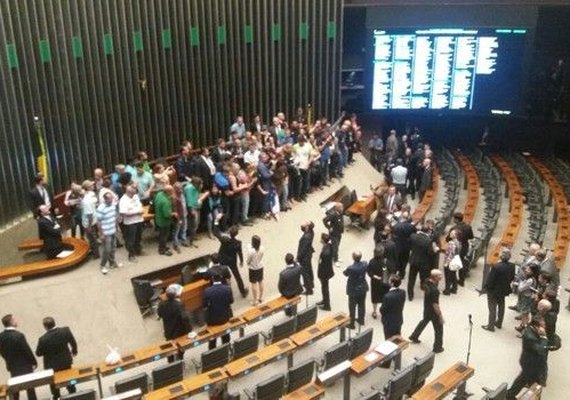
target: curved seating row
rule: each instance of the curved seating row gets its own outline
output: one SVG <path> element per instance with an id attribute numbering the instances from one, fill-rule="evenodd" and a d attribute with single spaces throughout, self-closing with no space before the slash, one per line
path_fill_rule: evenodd
<path id="1" fill-rule="evenodd" d="M 455 157 L 465 174 L 465 187 L 467 190 L 467 198 L 463 211 L 464 223 L 471 224 L 475 216 L 479 200 L 480 190 L 479 178 L 475 169 L 469 158 L 459 151 L 455 151 Z"/>
<path id="2" fill-rule="evenodd" d="M 74 251 L 69 256 L 62 258 L 57 258 L 37 261 L 29 263 L 4 267 L 0 267 L 0 280 L 4 280 L 13 278 L 40 275 L 46 273 L 65 270 L 76 266 L 88 257 L 89 251 L 89 246 L 87 242 L 79 238 L 65 237 L 63 243 L 72 247 Z M 43 241 L 38 239 L 24 241 L 17 249 L 21 251 L 32 250 L 37 250 L 42 247 Z"/>
<path id="3" fill-rule="evenodd" d="M 493 249 L 489 258 L 489 263 L 494 264 L 499 261 L 499 254 L 501 246 L 506 246 L 512 248 L 516 242 L 523 218 L 523 197 L 520 183 L 516 174 L 509 164 L 499 155 L 492 155 L 491 158 L 501 172 L 507 184 L 509 201 L 509 215 L 507 223 L 500 240 Z"/>
<path id="4" fill-rule="evenodd" d="M 568 201 L 563 187 L 554 175 L 551 170 L 546 167 L 541 161 L 534 157 L 530 157 L 529 161 L 540 174 L 546 182 L 550 190 L 550 194 L 553 198 L 556 211 L 557 221 L 557 231 L 554 246 L 554 256 L 557 267 L 561 269 L 565 263 L 570 236 L 570 216 L 568 210 Z"/>
<path id="5" fill-rule="evenodd" d="M 431 208 L 435 199 L 436 194 L 438 189 L 440 177 L 438 168 L 434 166 L 433 175 L 433 180 L 432 189 L 426 191 L 422 200 L 417 206 L 414 210 L 412 214 L 412 220 L 415 222 L 423 221 L 425 217 Z"/>

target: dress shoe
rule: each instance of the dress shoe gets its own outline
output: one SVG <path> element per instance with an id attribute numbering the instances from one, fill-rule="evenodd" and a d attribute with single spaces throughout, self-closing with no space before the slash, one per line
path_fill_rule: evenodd
<path id="1" fill-rule="evenodd" d="M 518 311 L 518 307 L 516 306 L 509 306 L 507 307 L 511 310 Z"/>
<path id="2" fill-rule="evenodd" d="M 355 325 L 354 324 L 351 324 L 347 325 L 347 328 L 351 330 L 354 330 L 355 329 Z"/>
<path id="3" fill-rule="evenodd" d="M 442 346 L 441 348 L 433 349 L 433 352 L 436 353 L 440 353 L 444 352 L 444 348 Z"/>
<path id="4" fill-rule="evenodd" d="M 495 327 L 498 329 L 502 329 L 502 324 L 496 323 L 495 322 Z"/>
<path id="5" fill-rule="evenodd" d="M 448 289 L 446 289 L 442 292 L 443 294 L 444 295 L 449 296 L 451 293 L 452 292 Z"/>
<path id="6" fill-rule="evenodd" d="M 325 304 L 321 304 L 317 306 L 322 310 L 327 311 L 331 311 L 331 307 L 329 306 L 323 305 Z"/>
<path id="7" fill-rule="evenodd" d="M 306 290 L 301 294 L 306 295 L 312 295 L 314 294 L 313 290 Z"/>
<path id="8" fill-rule="evenodd" d="M 241 294 L 243 298 L 246 298 L 248 295 L 249 291 L 250 290 L 246 288 Z"/>
<path id="9" fill-rule="evenodd" d="M 413 301 L 414 297 L 414 296 L 409 294 L 408 296 L 408 300 L 411 301 Z"/>
<path id="10" fill-rule="evenodd" d="M 459 283 L 457 284 L 463 287 L 464 287 L 464 280 L 460 280 L 456 283 Z"/>
<path id="11" fill-rule="evenodd" d="M 515 316 L 515 320 L 522 320 L 522 316 L 518 315 L 519 316 Z"/>
<path id="12" fill-rule="evenodd" d="M 525 327 L 521 325 L 516 327 L 515 326 L 515 330 L 517 330 L 519 332 L 524 332 L 522 331 L 526 328 Z"/>
<path id="13" fill-rule="evenodd" d="M 485 325 L 480 326 L 485 330 L 492 332 L 494 332 L 494 330 L 495 330 L 493 326 Z"/>
<path id="14" fill-rule="evenodd" d="M 418 344 L 422 342 L 417 338 L 411 337 L 410 338 L 409 336 L 409 340 L 413 343 Z"/>
<path id="15" fill-rule="evenodd" d="M 324 301 L 319 301 L 315 303 L 318 307 L 319 306 L 324 305 Z"/>

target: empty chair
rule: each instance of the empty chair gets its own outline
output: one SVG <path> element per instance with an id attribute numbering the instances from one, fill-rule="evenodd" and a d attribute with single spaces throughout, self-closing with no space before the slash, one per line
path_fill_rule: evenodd
<path id="1" fill-rule="evenodd" d="M 338 344 L 330 348 L 324 352 L 323 370 L 327 370 L 342 362 L 350 359 L 351 351 L 351 347 L 349 342 L 345 341 Z"/>
<path id="2" fill-rule="evenodd" d="M 257 351 L 259 343 L 259 332 L 255 332 L 238 339 L 234 341 L 233 346 L 233 359 L 237 359 Z"/>
<path id="3" fill-rule="evenodd" d="M 394 373 L 392 378 L 385 384 L 383 389 L 384 391 L 383 395 L 385 400 L 401 400 L 404 395 L 410 390 L 413 382 L 414 374 L 415 364 L 413 364 L 402 370 L 398 371 Z M 380 390 L 381 388 L 375 386 L 371 387 L 375 390 Z"/>
<path id="4" fill-rule="evenodd" d="M 230 344 L 226 343 L 211 350 L 209 350 L 201 354 L 201 361 L 202 362 L 198 363 L 194 360 L 192 360 L 197 372 L 206 372 L 211 370 L 222 366 L 229 362 L 230 358 Z"/>
<path id="5" fill-rule="evenodd" d="M 382 398 L 381 392 L 376 390 L 375 390 L 365 394 L 360 393 L 362 394 L 354 400 L 381 400 Z"/>
<path id="6" fill-rule="evenodd" d="M 482 399 L 483 400 L 504 400 L 506 399 L 507 391 L 507 383 L 503 382 L 498 387 L 493 390 L 484 387 L 483 389 L 486 393 Z"/>
<path id="7" fill-rule="evenodd" d="M 366 352 L 370 347 L 372 342 L 373 336 L 373 328 L 369 328 L 355 336 L 350 340 L 351 348 L 351 352 L 350 359 L 353 359 Z"/>
<path id="8" fill-rule="evenodd" d="M 154 308 L 158 301 L 162 290 L 158 288 L 153 288 L 150 281 L 144 280 L 133 279 L 132 283 L 136 300 L 139 307 L 141 311 L 143 316 L 154 313 Z"/>
<path id="9" fill-rule="evenodd" d="M 434 366 L 435 354 L 436 353 L 430 352 L 427 355 L 421 358 L 416 358 L 413 381 L 412 386 L 408 394 L 413 394 L 418 390 L 424 385 L 427 378 L 432 371 Z"/>
<path id="10" fill-rule="evenodd" d="M 66 395 L 61 396 L 60 399 L 69 400 L 96 400 L 96 393 L 94 389 L 90 389 L 92 390 L 87 390 L 79 391 L 75 393 L 71 393 Z"/>
<path id="11" fill-rule="evenodd" d="M 256 385 L 253 391 L 245 390 L 244 392 L 248 399 L 263 400 L 278 400 L 283 396 L 285 384 L 285 377 L 284 373 L 279 375 L 276 375 Z"/>
<path id="12" fill-rule="evenodd" d="M 288 370 L 287 375 L 287 385 L 286 392 L 288 393 L 292 392 L 309 383 L 312 381 L 315 369 L 316 362 L 312 359 L 299 365 L 293 367 Z"/>
<path id="13" fill-rule="evenodd" d="M 117 394 L 129 391 L 135 389 L 139 388 L 144 395 L 148 392 L 149 380 L 148 374 L 144 372 L 118 381 L 114 385 L 115 393 Z"/>
<path id="14" fill-rule="evenodd" d="M 161 388 L 182 380 L 183 378 L 183 372 L 184 364 L 183 359 L 175 362 L 164 365 L 156 368 L 152 370 L 153 391 Z"/>
<path id="15" fill-rule="evenodd" d="M 295 333 L 296 321 L 296 316 L 292 316 L 273 326 L 268 334 L 261 333 L 265 339 L 266 344 L 274 343 L 278 341 L 286 338 Z"/>
<path id="16" fill-rule="evenodd" d="M 296 330 L 297 332 L 310 326 L 316 323 L 318 313 L 318 309 L 316 305 L 307 308 L 302 311 L 297 313 Z"/>

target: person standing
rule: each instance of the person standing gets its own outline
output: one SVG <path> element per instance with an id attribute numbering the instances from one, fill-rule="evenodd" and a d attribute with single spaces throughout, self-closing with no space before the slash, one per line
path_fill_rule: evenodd
<path id="1" fill-rule="evenodd" d="M 381 303 L 384 296 L 388 289 L 384 280 L 384 276 L 386 269 L 384 259 L 384 248 L 380 245 L 376 245 L 373 258 L 368 263 L 368 267 L 367 272 L 371 282 L 370 288 L 372 307 L 372 316 L 375 320 L 377 317 L 378 304 Z"/>
<path id="2" fill-rule="evenodd" d="M 78 353 L 76 341 L 69 327 L 56 327 L 55 320 L 51 317 L 44 317 L 43 323 L 46 333 L 39 338 L 36 350 L 36 356 L 44 358 L 44 369 L 52 369 L 56 371 L 66 370 L 72 367 L 73 359 Z M 50 389 L 54 399 L 60 398 L 60 390 L 54 384 L 50 384 Z M 71 384 L 67 386 L 68 393 L 75 393 L 76 389 L 75 385 Z"/>
<path id="3" fill-rule="evenodd" d="M 458 282 L 460 286 L 464 285 L 465 278 L 469 275 L 470 264 L 467 258 L 469 247 L 469 241 L 474 238 L 472 227 L 468 224 L 464 222 L 464 217 L 462 213 L 456 212 L 453 217 L 455 224 L 452 230 L 455 230 L 456 236 L 460 243 L 460 249 L 459 253 L 463 266 L 458 272 L 459 276 Z"/>
<path id="4" fill-rule="evenodd" d="M 302 266 L 302 277 L 306 295 L 312 295 L 314 287 L 314 276 L 312 266 L 312 256 L 314 252 L 313 244 L 314 236 L 314 223 L 310 221 L 301 225 L 301 230 L 303 233 L 299 241 L 297 253 L 297 262 Z"/>
<path id="5" fill-rule="evenodd" d="M 37 368 L 37 362 L 31 349 L 24 335 L 16 329 L 18 325 L 15 317 L 11 314 L 7 314 L 2 319 L 2 323 L 5 329 L 0 335 L 0 354 L 5 360 L 7 369 L 10 373 L 10 377 L 14 377 L 31 373 Z M 35 389 L 27 389 L 27 394 L 28 400 L 37 400 Z M 16 392 L 12 394 L 12 399 L 19 400 L 19 393 Z"/>
<path id="6" fill-rule="evenodd" d="M 435 269 L 431 270 L 429 279 L 425 281 L 424 288 L 425 293 L 424 298 L 424 304 L 423 317 L 409 338 L 414 343 L 420 343 L 419 337 L 429 322 L 431 322 L 434 329 L 435 338 L 433 348 L 433 353 L 440 353 L 444 351 L 443 344 L 443 328 L 444 320 L 439 303 L 439 293 L 438 285 L 443 276 L 441 271 Z"/>
<path id="7" fill-rule="evenodd" d="M 403 211 L 399 221 L 394 226 L 392 232 L 393 239 L 396 246 L 397 260 L 398 265 L 397 265 L 400 277 L 404 279 L 408 262 L 410 257 L 410 236 L 418 230 L 412 222 L 409 212 Z"/>
<path id="8" fill-rule="evenodd" d="M 141 242 L 142 238 L 143 214 L 143 205 L 137 193 L 137 188 L 133 185 L 127 185 L 125 193 L 120 199 L 119 204 L 119 212 L 122 217 L 123 223 L 123 233 L 128 254 L 128 259 L 132 264 L 137 262 L 136 256 L 142 254 Z"/>
<path id="9" fill-rule="evenodd" d="M 231 289 L 229 286 L 222 283 L 223 277 L 219 274 L 214 274 L 212 277 L 212 285 L 204 290 L 203 305 L 206 315 L 206 322 L 208 326 L 222 325 L 228 322 L 232 315 L 231 305 L 234 301 Z M 230 342 L 230 334 L 228 333 L 222 336 L 222 343 L 225 344 Z M 209 341 L 209 350 L 216 348 L 216 340 L 215 338 Z"/>
<path id="10" fill-rule="evenodd" d="M 329 312 L 331 309 L 330 301 L 329 280 L 334 276 L 332 248 L 330 237 L 327 233 L 321 233 L 321 239 L 322 247 L 319 259 L 317 274 L 321 284 L 322 300 L 316 304 L 322 309 Z"/>
<path id="11" fill-rule="evenodd" d="M 281 295 L 286 298 L 290 299 L 301 294 L 303 291 L 300 280 L 301 280 L 302 267 L 297 263 L 295 261 L 295 257 L 290 253 L 286 253 L 285 259 L 286 267 L 279 273 L 278 288 Z M 285 314 L 289 316 L 296 314 L 296 304 L 285 309 Z"/>
<path id="12" fill-rule="evenodd" d="M 322 220 L 324 224 L 327 229 L 331 240 L 333 260 L 338 268 L 340 267 L 341 261 L 339 257 L 339 248 L 342 235 L 344 231 L 343 212 L 343 203 L 335 203 L 333 208 L 327 211 L 326 217 Z"/>
<path id="13" fill-rule="evenodd" d="M 85 235 L 90 245 L 90 254 L 93 259 L 97 259 L 100 257 L 98 244 L 97 241 L 97 221 L 96 217 L 97 203 L 97 197 L 94 191 L 94 182 L 89 180 L 82 181 L 82 187 L 84 191 L 84 195 L 81 202 L 82 220 L 82 225 L 85 231 Z"/>
<path id="14" fill-rule="evenodd" d="M 353 252 L 352 256 L 353 262 L 343 273 L 347 277 L 346 294 L 348 295 L 349 305 L 350 323 L 348 326 L 349 329 L 355 329 L 355 319 L 361 327 L 365 322 L 365 302 L 366 294 L 369 288 L 366 278 L 367 270 L 368 266 L 366 262 L 361 261 L 363 255 L 359 252 Z M 356 310 L 358 307 L 358 316 L 356 319 Z"/>
<path id="15" fill-rule="evenodd" d="M 219 221 L 224 215 L 220 214 L 217 220 L 214 224 L 214 228 L 213 233 L 220 242 L 220 246 L 218 252 L 221 263 L 229 267 L 236 282 L 239 290 L 243 298 L 247 297 L 249 291 L 244 284 L 237 263 L 239 258 L 240 269 L 243 265 L 243 261 L 242 242 L 236 238 L 239 232 L 239 227 L 236 225 L 231 226 L 227 234 L 221 234 L 219 227 Z"/>
<path id="16" fill-rule="evenodd" d="M 400 288 L 401 282 L 401 278 L 397 275 L 391 275 L 390 280 L 391 288 L 384 296 L 381 307 L 380 306 L 381 319 L 383 326 L 384 336 L 386 340 L 395 335 L 401 335 L 401 328 L 403 324 L 403 310 L 405 305 L 406 291 Z"/>
<path id="17" fill-rule="evenodd" d="M 423 170 L 420 183 L 418 190 L 418 194 L 420 202 L 422 201 L 426 191 L 433 189 L 433 168 L 431 164 L 431 159 L 425 158 L 423 161 Z"/>
<path id="18" fill-rule="evenodd" d="M 507 392 L 507 399 L 514 400 L 516 396 L 524 386 L 531 385 L 534 383 L 539 382 L 544 373 L 544 369 L 546 365 L 546 359 L 548 352 L 548 341 L 542 317 L 533 318 L 523 333 L 522 340 L 522 351 L 519 362 L 521 367 L 521 371 L 515 379 Z"/>
<path id="19" fill-rule="evenodd" d="M 439 250 L 439 249 L 430 236 L 430 227 L 427 223 L 422 226 L 420 232 L 415 233 L 410 236 L 411 249 L 410 262 L 410 270 L 408 282 L 408 297 L 411 302 L 414 297 L 414 288 L 418 272 L 420 276 L 420 287 L 423 283 L 430 275 L 430 271 L 433 265 L 433 257 Z"/>
<path id="20" fill-rule="evenodd" d="M 97 207 L 97 224 L 100 238 L 102 238 L 103 248 L 100 266 L 102 274 L 107 274 L 109 270 L 106 265 L 108 261 L 111 269 L 121 266 L 115 261 L 116 239 L 117 211 L 117 207 L 114 203 L 113 205 L 114 195 L 110 192 L 104 194 L 104 202 Z"/>
<path id="21" fill-rule="evenodd" d="M 450 270 L 450 264 L 455 256 L 460 254 L 461 244 L 457 238 L 457 232 L 454 228 L 448 233 L 447 243 L 447 247 L 445 251 L 444 266 L 445 288 L 443 292 L 444 295 L 457 294 L 457 274 L 456 270 Z"/>
<path id="22" fill-rule="evenodd" d="M 494 331 L 495 327 L 501 330 L 503 322 L 505 307 L 505 297 L 511 293 L 511 283 L 514 279 L 515 275 L 515 265 L 509 262 L 511 255 L 511 251 L 507 248 L 502 248 L 499 256 L 500 262 L 490 268 L 485 281 L 484 289 L 487 295 L 487 300 L 489 313 L 487 325 L 483 325 L 482 328 L 489 331 Z"/>
<path id="23" fill-rule="evenodd" d="M 166 185 L 163 190 L 157 192 L 154 198 L 155 223 L 159 231 L 159 246 L 158 250 L 161 255 L 171 256 L 173 254 L 167 246 L 167 242 L 171 233 L 173 221 L 177 215 L 173 208 L 173 202 L 172 198 L 174 194 L 174 188 L 170 185 Z"/>
<path id="24" fill-rule="evenodd" d="M 406 202 L 406 197 L 407 193 L 406 190 L 407 186 L 408 170 L 403 164 L 403 160 L 399 157 L 396 161 L 396 167 L 392 168 L 391 173 L 392 183 L 396 188 L 401 197 L 401 202 Z"/>
<path id="25" fill-rule="evenodd" d="M 38 173 L 34 179 L 35 186 L 29 191 L 30 208 L 34 216 L 38 216 L 38 208 L 42 205 L 46 205 L 50 211 L 50 213 L 53 213 L 57 214 L 57 211 L 54 207 L 55 204 L 54 199 L 48 188 L 46 180 L 42 173 Z"/>
<path id="26" fill-rule="evenodd" d="M 180 296 L 183 290 L 181 286 L 176 284 L 170 284 L 165 291 L 166 296 L 166 300 L 160 303 L 157 311 L 158 317 L 162 319 L 163 324 L 164 336 L 166 340 L 172 340 L 184 335 L 193 330 L 190 323 L 189 316 L 184 307 L 180 299 Z M 168 362 L 173 362 L 181 358 L 182 354 L 168 356 Z"/>
<path id="27" fill-rule="evenodd" d="M 264 267 L 262 261 L 264 254 L 264 249 L 261 245 L 261 241 L 259 235 L 253 235 L 251 241 L 251 243 L 248 248 L 247 252 L 246 261 L 249 271 L 249 281 L 252 287 L 252 297 L 253 295 L 252 305 L 261 304 L 263 296 L 263 283 Z"/>

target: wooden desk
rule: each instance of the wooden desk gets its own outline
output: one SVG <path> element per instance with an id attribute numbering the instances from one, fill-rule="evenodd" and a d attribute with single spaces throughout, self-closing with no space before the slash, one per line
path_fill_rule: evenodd
<path id="1" fill-rule="evenodd" d="M 143 219 L 145 222 L 154 220 L 154 214 L 152 213 L 150 213 L 150 206 L 148 205 L 144 206 L 143 207 Z"/>
<path id="2" fill-rule="evenodd" d="M 206 288 L 209 286 L 210 282 L 205 279 L 201 279 L 201 280 L 188 284 L 184 286 L 180 297 L 181 301 L 184 305 L 186 310 L 191 311 L 195 311 L 202 308 L 203 304 L 203 294 Z M 160 298 L 162 301 L 166 301 L 166 295 L 162 294 Z"/>
<path id="3" fill-rule="evenodd" d="M 283 400 L 308 400 L 317 399 L 323 397 L 325 393 L 325 388 L 317 382 L 312 382 L 307 384 L 296 390 L 282 397 Z"/>
<path id="4" fill-rule="evenodd" d="M 398 345 L 398 349 L 387 356 L 377 352 L 373 349 L 370 350 L 352 360 L 351 373 L 356 376 L 361 376 L 369 372 L 384 362 L 394 358 L 395 362 L 395 369 L 400 368 L 401 352 L 409 346 L 409 342 L 400 336 L 396 336 L 389 339 L 389 340 Z"/>
<path id="5" fill-rule="evenodd" d="M 298 296 L 288 299 L 282 296 L 281 296 L 267 302 L 251 308 L 249 309 L 240 316 L 242 318 L 249 323 L 259 321 L 282 310 L 286 307 L 292 305 L 298 304 L 301 300 L 301 296 Z"/>
<path id="6" fill-rule="evenodd" d="M 199 393 L 208 391 L 214 384 L 226 381 L 228 377 L 227 373 L 222 368 L 218 368 L 201 374 L 190 377 L 178 382 L 157 390 L 150 392 L 143 397 L 146 400 L 168 400 L 191 396 Z"/>
<path id="7" fill-rule="evenodd" d="M 267 364 L 273 361 L 279 360 L 293 352 L 296 348 L 295 344 L 289 339 L 284 339 L 261 349 L 254 353 L 233 361 L 226 365 L 225 370 L 230 378 L 235 378 L 249 374 L 250 372 Z"/>
<path id="8" fill-rule="evenodd" d="M 137 350 L 133 353 L 122 355 L 122 362 L 115 365 L 108 365 L 104 363 L 99 364 L 100 373 L 103 376 L 119 373 L 125 370 L 147 363 L 152 362 L 177 353 L 178 349 L 174 341 L 164 341 Z"/>
<path id="9" fill-rule="evenodd" d="M 290 336 L 290 339 L 299 347 L 312 344 L 315 341 L 341 328 L 340 338 L 340 342 L 344 341 L 345 331 L 345 327 L 350 322 L 350 318 L 345 313 L 337 313 L 339 314 L 329 316 L 302 330 Z"/>
<path id="10" fill-rule="evenodd" d="M 97 366 L 91 365 L 76 367 L 60 371 L 56 371 L 54 374 L 54 383 L 56 387 L 60 387 L 77 384 L 83 382 L 97 379 L 98 375 Z"/>
<path id="11" fill-rule="evenodd" d="M 425 385 L 418 391 L 412 395 L 411 399 L 416 400 L 435 400 L 442 399 L 456 388 L 464 383 L 468 379 L 474 375 L 474 368 L 471 367 L 462 362 L 458 362 L 436 378 Z"/>
<path id="12" fill-rule="evenodd" d="M 63 270 L 74 267 L 86 259 L 89 253 L 89 244 L 80 238 L 64 237 L 63 243 L 73 247 L 73 253 L 67 257 L 61 258 L 47 259 L 29 263 L 10 266 L 0 268 L 0 280 L 19 277 L 39 275 L 51 272 Z M 18 248 L 20 250 L 31 250 L 41 248 L 43 241 L 34 239 L 22 243 Z"/>
<path id="13" fill-rule="evenodd" d="M 0 399 L 6 399 L 8 395 L 7 394 L 7 385 L 2 385 L 4 384 L 0 385 Z"/>
<path id="14" fill-rule="evenodd" d="M 376 199 L 373 194 L 365 199 L 355 201 L 346 211 L 346 215 L 347 213 L 352 220 L 357 219 L 362 227 L 368 229 L 371 216 L 376 209 Z"/>
<path id="15" fill-rule="evenodd" d="M 242 331 L 242 327 L 247 323 L 242 317 L 234 317 L 227 322 L 226 324 L 213 326 L 205 326 L 205 328 L 197 332 L 197 338 L 191 339 L 186 335 L 180 337 L 174 340 L 177 345 L 185 349 L 192 348 L 205 343 L 210 340 L 232 332 L 238 330 Z"/>

